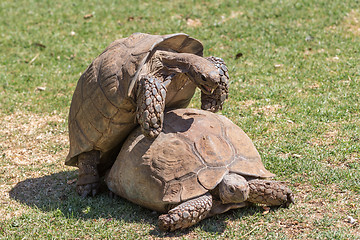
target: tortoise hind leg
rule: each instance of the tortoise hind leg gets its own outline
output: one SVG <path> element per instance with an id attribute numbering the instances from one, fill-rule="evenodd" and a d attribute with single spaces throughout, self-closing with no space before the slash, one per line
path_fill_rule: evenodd
<path id="1" fill-rule="evenodd" d="M 142 129 L 143 134 L 147 137 L 151 138 L 155 138 L 161 132 L 163 123 L 164 113 L 166 94 L 166 84 L 154 77 L 148 76 L 143 76 L 140 80 L 140 85 L 138 89 L 137 98 L 137 119 Z"/>
<path id="2" fill-rule="evenodd" d="M 280 182 L 268 180 L 262 180 L 257 179 L 248 181 L 250 189 L 248 201 L 254 203 L 265 204 L 269 206 L 279 206 L 288 207 L 292 203 L 294 203 L 294 197 L 292 191 L 286 186 Z"/>
<path id="3" fill-rule="evenodd" d="M 170 210 L 169 210 L 167 214 L 160 215 L 158 220 L 159 228 L 163 231 L 173 231 L 177 229 L 184 229 L 193 225 L 197 223 L 208 216 L 212 206 L 212 196 L 208 193 L 201 196 L 187 201 Z"/>
<path id="4" fill-rule="evenodd" d="M 95 196 L 98 193 L 99 189 L 99 175 L 97 167 L 98 162 L 99 164 L 100 156 L 100 152 L 95 150 L 92 150 L 92 151 L 79 154 L 78 157 L 78 161 L 79 175 L 76 188 L 77 193 L 82 197 L 85 197 L 89 195 Z"/>

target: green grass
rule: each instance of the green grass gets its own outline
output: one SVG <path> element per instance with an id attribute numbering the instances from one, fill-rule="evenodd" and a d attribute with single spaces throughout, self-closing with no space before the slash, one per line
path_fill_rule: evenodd
<path id="1" fill-rule="evenodd" d="M 54 238 L 75 239 L 195 238 L 272 239 L 360 239 L 360 59 L 360 2 L 356 0 L 312 1 L 308 0 L 260 1 L 107 1 L 97 2 L 64 0 L 60 1 L 0 1 L 0 14 L 0 183 L 2 191 L 0 198 L 0 239 L 50 239 Z M 184 32 L 202 41 L 205 47 L 205 55 L 221 56 L 227 63 L 231 75 L 230 97 L 221 113 L 236 123 L 250 136 L 260 153 L 267 168 L 277 174 L 277 179 L 287 182 L 296 195 L 297 203 L 288 209 L 274 209 L 265 215 L 262 208 L 255 207 L 234 211 L 206 220 L 190 229 L 169 234 L 160 232 L 156 226 L 157 214 L 123 200 L 112 200 L 104 193 L 94 198 L 83 200 L 76 195 L 71 181 L 78 175 L 75 169 L 63 165 L 69 147 L 67 139 L 67 117 L 72 95 L 79 77 L 93 59 L 113 40 L 128 36 L 134 32 L 145 32 L 153 34 Z M 200 108 L 198 91 L 192 102 L 192 107 Z M 201 26 L 187 25 L 188 19 L 201 21 Z M 348 215 L 357 220 L 357 224 L 347 223 Z M 92 14 L 92 18 L 84 19 L 86 14 Z"/>

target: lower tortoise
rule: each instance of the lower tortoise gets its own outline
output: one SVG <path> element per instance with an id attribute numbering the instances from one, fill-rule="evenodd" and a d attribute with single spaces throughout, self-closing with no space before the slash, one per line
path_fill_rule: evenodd
<path id="1" fill-rule="evenodd" d="M 130 134 L 110 171 L 108 173 L 105 180 L 110 191 L 132 202 L 153 210 L 164 213 L 159 218 L 159 226 L 161 230 L 170 231 L 186 228 L 195 224 L 204 218 L 225 212 L 231 209 L 244 207 L 253 203 L 264 204 L 270 206 L 282 206 L 287 207 L 295 201 L 291 190 L 282 183 L 266 179 L 276 176 L 264 168 L 258 152 L 249 138 L 241 129 L 224 116 L 205 111 L 192 109 L 177 109 L 165 113 L 163 129 L 156 139 L 145 138 L 139 127 Z"/>

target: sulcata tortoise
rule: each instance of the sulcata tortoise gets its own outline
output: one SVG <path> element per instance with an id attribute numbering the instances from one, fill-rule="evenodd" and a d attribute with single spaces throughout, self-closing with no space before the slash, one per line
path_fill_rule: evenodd
<path id="1" fill-rule="evenodd" d="M 110 44 L 88 67 L 79 80 L 72 99 L 69 116 L 69 130 L 70 148 L 65 164 L 79 167 L 79 176 L 77 184 L 77 191 L 81 196 L 94 195 L 98 192 L 99 176 L 112 166 L 123 142 L 131 131 L 139 124 L 145 136 L 153 139 L 160 133 L 162 126 L 164 109 L 183 108 L 188 105 L 197 87 L 201 89 L 202 109 L 214 111 L 220 110 L 228 94 L 228 83 L 229 77 L 226 65 L 222 59 L 214 57 L 203 58 L 203 46 L 199 41 L 181 33 L 161 36 L 141 33 L 136 33 L 127 38 L 117 40 Z"/>
<path id="2" fill-rule="evenodd" d="M 159 226 L 161 230 L 170 231 L 186 228 L 195 224 L 204 218 L 225 212 L 231 209 L 243 207 L 252 203 L 265 204 L 269 206 L 287 206 L 295 201 L 291 190 L 282 183 L 266 179 L 275 175 L 265 169 L 259 154 L 248 136 L 237 126 L 224 116 L 205 111 L 192 109 L 177 109 L 166 112 L 162 131 L 156 139 L 149 139 L 144 137 L 139 128 L 133 131 L 125 142 L 114 164 L 106 176 L 105 181 L 111 192 L 147 208 L 165 213 L 159 217 Z"/>

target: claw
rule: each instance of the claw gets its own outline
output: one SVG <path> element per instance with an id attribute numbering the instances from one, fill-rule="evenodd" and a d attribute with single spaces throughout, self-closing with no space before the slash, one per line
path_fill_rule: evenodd
<path id="1" fill-rule="evenodd" d="M 83 186 L 79 186 L 77 187 L 77 191 L 81 197 L 81 198 L 85 198 L 89 195 L 90 191 L 89 189 L 89 185 L 85 185 Z"/>
<path id="2" fill-rule="evenodd" d="M 213 63 L 216 67 L 218 70 L 221 77 L 221 80 L 218 87 L 217 88 L 212 90 L 211 94 L 207 94 L 202 92 L 201 96 L 201 100 L 202 104 L 201 107 L 203 110 L 207 110 L 213 112 L 217 112 L 217 111 L 222 109 L 222 106 L 227 98 L 228 98 L 229 88 L 229 80 L 228 71 L 224 61 L 222 59 L 214 57 L 213 57 L 206 58 Z"/>
<path id="3" fill-rule="evenodd" d="M 81 198 L 86 198 L 87 196 L 91 196 L 93 197 L 98 193 L 99 185 L 98 183 L 91 183 L 93 184 L 79 185 L 76 188 L 77 193 L 79 194 Z"/>
<path id="4" fill-rule="evenodd" d="M 119 196 L 113 192 L 111 191 L 109 191 L 109 194 L 108 194 L 110 198 L 115 199 L 115 200 L 120 198 L 119 197 Z"/>
<path id="5" fill-rule="evenodd" d="M 248 182 L 251 189 L 248 200 L 249 201 L 254 203 L 265 204 L 268 206 L 278 206 L 289 207 L 290 203 L 294 203 L 294 196 L 291 190 L 285 185 L 281 183 L 276 181 L 266 180 L 255 179 Z"/>
<path id="6" fill-rule="evenodd" d="M 287 194 L 287 200 L 284 204 L 283 206 L 286 208 L 287 208 L 291 205 L 289 204 L 295 204 L 295 200 L 294 196 L 292 192 L 291 192 Z"/>

